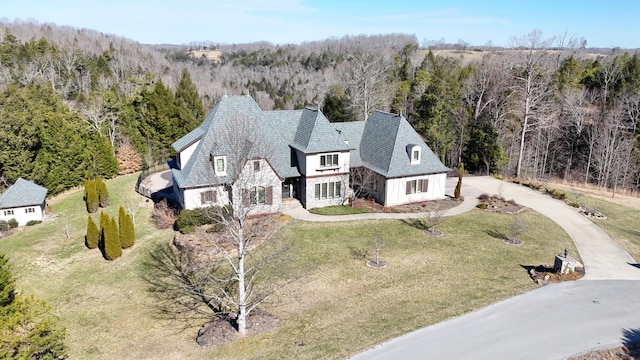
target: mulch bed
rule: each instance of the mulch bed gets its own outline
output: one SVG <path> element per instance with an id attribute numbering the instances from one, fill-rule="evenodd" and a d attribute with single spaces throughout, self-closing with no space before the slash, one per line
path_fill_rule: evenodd
<path id="1" fill-rule="evenodd" d="M 448 197 L 444 199 L 426 201 L 389 207 L 385 207 L 371 199 L 356 198 L 354 202 L 354 207 L 364 209 L 370 212 L 383 213 L 416 213 L 436 211 L 447 210 L 459 205 L 461 202 L 453 198 Z"/>
<path id="2" fill-rule="evenodd" d="M 203 325 L 198 334 L 196 341 L 200 346 L 205 347 L 215 346 L 225 344 L 239 339 L 238 333 L 236 328 L 234 319 L 217 318 Z M 275 328 L 278 322 L 277 318 L 265 312 L 253 314 L 247 317 L 247 336 L 252 336 L 268 332 Z"/>
<path id="3" fill-rule="evenodd" d="M 483 194 L 478 197 L 479 202 L 477 206 L 478 208 L 493 212 L 507 214 L 515 214 L 520 212 L 524 210 L 525 206 L 518 204 L 513 200 L 508 200 L 501 196 L 497 195 L 491 195 Z"/>

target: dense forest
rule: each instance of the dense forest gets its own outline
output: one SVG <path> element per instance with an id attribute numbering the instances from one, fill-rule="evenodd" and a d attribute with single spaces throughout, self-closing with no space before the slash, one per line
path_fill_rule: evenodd
<path id="1" fill-rule="evenodd" d="M 619 49 L 586 49 L 584 39 L 544 38 L 538 30 L 512 40 L 511 48 L 470 48 L 465 44 L 420 46 L 415 36 L 400 34 L 346 37 L 293 45 L 274 45 L 267 43 L 225 45 L 215 44 L 150 46 L 89 30 L 27 22 L 0 23 L 0 189 L 21 177 L 35 180 L 55 194 L 97 176 L 108 178 L 168 160 L 173 154 L 169 144 L 196 127 L 223 94 L 251 94 L 263 110 L 319 106 L 331 121 L 362 121 L 375 110 L 403 113 L 447 166 L 454 168 L 462 161 L 468 171 L 540 179 L 558 178 L 610 188 L 637 191 L 640 187 L 640 68 L 639 54 Z M 205 47 L 221 54 L 215 60 L 191 55 L 191 50 Z"/>

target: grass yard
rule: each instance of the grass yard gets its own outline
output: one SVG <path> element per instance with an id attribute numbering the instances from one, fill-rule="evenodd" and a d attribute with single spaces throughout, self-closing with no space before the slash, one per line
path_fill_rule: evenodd
<path id="1" fill-rule="evenodd" d="M 335 206 L 331 206 L 311 209 L 308 212 L 319 215 L 333 216 L 340 215 L 348 215 L 353 214 L 368 213 L 369 211 L 365 209 L 348 206 L 342 205 Z"/>
<path id="2" fill-rule="evenodd" d="M 408 222 L 397 220 L 327 223 L 293 222 L 278 233 L 273 241 L 293 241 L 292 266 L 303 271 L 303 277 L 282 290 L 277 306 L 267 310 L 280 319 L 278 327 L 271 332 L 210 349 L 199 349 L 194 340 L 198 328 L 182 328 L 152 317 L 153 302 L 142 279 L 142 261 L 157 244 L 167 244 L 173 237 L 173 231 L 155 229 L 150 222 L 151 205 L 133 192 L 136 176 L 107 181 L 112 204 L 106 211 L 115 216 L 120 204 L 134 204 L 139 210 L 136 215 L 136 245 L 113 263 L 103 260 L 99 251 L 86 249 L 84 244 L 87 216 L 80 191 L 52 201 L 52 210 L 61 217 L 33 227 L 25 228 L 8 238 L 0 240 L 0 248 L 12 261 L 19 291 L 45 299 L 55 309 L 68 333 L 67 342 L 71 359 L 194 359 L 213 358 L 236 359 L 341 359 L 362 351 L 378 343 L 427 325 L 469 312 L 536 287 L 522 265 L 552 264 L 554 255 L 568 248 L 573 255 L 577 253 L 574 244 L 556 224 L 531 210 L 522 213 L 529 223 L 529 231 L 518 237 L 525 242 L 520 246 L 507 245 L 502 240 L 512 216 L 474 210 L 463 215 L 445 219 L 437 228 L 445 233 L 443 237 L 429 237 Z M 390 264 L 384 269 L 369 269 L 360 253 L 371 249 L 371 241 L 377 235 L 384 242 L 379 256 Z M 66 223 L 71 231 L 71 239 L 65 237 Z"/>
<path id="3" fill-rule="evenodd" d="M 602 212 L 608 219 L 593 219 L 593 221 L 612 237 L 615 241 L 637 261 L 640 261 L 640 226 L 638 226 L 638 219 L 640 219 L 640 209 L 628 207 L 620 204 L 616 204 L 609 201 L 591 196 L 576 196 L 574 193 L 568 192 L 568 196 L 570 200 Z M 640 203 L 640 198 L 635 200 Z"/>

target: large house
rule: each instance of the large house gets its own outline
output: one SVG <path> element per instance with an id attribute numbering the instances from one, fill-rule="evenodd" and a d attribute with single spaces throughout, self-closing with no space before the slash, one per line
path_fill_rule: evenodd
<path id="1" fill-rule="evenodd" d="M 0 197 L 0 220 L 8 221 L 12 219 L 16 220 L 20 226 L 25 226 L 30 220 L 43 221 L 45 213 L 47 189 L 34 183 L 34 182 L 19 178 L 16 182 L 7 189 Z"/>
<path id="2" fill-rule="evenodd" d="M 189 209 L 214 205 L 241 204 L 252 207 L 254 213 L 278 212 L 284 198 L 296 198 L 306 209 L 343 204 L 352 190 L 352 186 L 367 187 L 369 195 L 385 206 L 389 206 L 445 198 L 446 168 L 402 115 L 376 112 L 365 121 L 345 123 L 330 123 L 319 109 L 262 111 L 250 96 L 224 96 L 200 126 L 172 144 L 177 154 L 172 164 L 173 190 L 182 208 Z"/>

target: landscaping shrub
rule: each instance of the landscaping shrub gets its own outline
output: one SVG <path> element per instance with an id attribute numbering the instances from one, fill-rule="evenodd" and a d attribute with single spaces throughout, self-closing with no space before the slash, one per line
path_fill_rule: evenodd
<path id="1" fill-rule="evenodd" d="M 88 216 L 87 225 L 87 230 L 85 238 L 85 244 L 89 249 L 93 249 L 97 248 L 100 240 L 100 231 L 97 226 L 93 220 L 91 216 Z"/>
<path id="2" fill-rule="evenodd" d="M 95 181 L 89 179 L 85 181 L 85 199 L 87 211 L 90 213 L 96 213 L 99 207 L 99 198 L 98 193 L 96 187 Z"/>
<path id="3" fill-rule="evenodd" d="M 135 235 L 133 223 L 130 215 L 126 213 L 124 207 L 120 206 L 118 219 L 119 225 L 119 232 L 121 247 L 124 249 L 133 246 L 135 242 Z"/>
<path id="4" fill-rule="evenodd" d="M 191 210 L 182 210 L 179 215 L 175 223 L 177 230 L 183 233 L 189 233 L 195 231 L 195 227 L 209 224 L 213 224 L 213 231 L 218 231 L 222 230 L 223 226 L 221 222 L 220 215 L 222 213 L 227 215 L 226 218 L 229 218 L 233 214 L 231 206 L 226 206 L 222 208 L 215 206 L 213 207 L 199 208 Z"/>
<path id="5" fill-rule="evenodd" d="M 110 204 L 110 200 L 108 190 L 106 184 L 102 179 L 98 177 L 98 178 L 95 179 L 95 186 L 97 193 L 100 207 L 106 207 Z"/>
<path id="6" fill-rule="evenodd" d="M 490 200 L 490 196 L 488 194 L 484 193 L 477 197 L 478 200 L 482 202 L 488 202 Z"/>
<path id="7" fill-rule="evenodd" d="M 5 231 L 10 229 L 10 227 L 7 221 L 3 220 L 0 220 L 0 231 Z"/>
<path id="8" fill-rule="evenodd" d="M 119 235 L 118 230 L 118 226 L 115 220 L 106 215 L 107 219 L 102 232 L 102 243 L 103 245 L 101 249 L 103 254 L 104 258 L 108 260 L 114 260 L 122 255 L 122 249 Z"/>
<path id="9" fill-rule="evenodd" d="M 488 205 L 485 203 L 479 203 L 476 207 L 480 209 L 487 209 Z"/>
<path id="10" fill-rule="evenodd" d="M 14 228 L 18 227 L 19 224 L 18 223 L 16 219 L 14 218 L 12 218 L 8 220 L 8 224 L 10 228 Z"/>
<path id="11" fill-rule="evenodd" d="M 567 194 L 564 192 L 554 189 L 545 188 L 545 192 L 554 198 L 561 200 L 565 200 L 567 198 Z"/>
<path id="12" fill-rule="evenodd" d="M 152 218 L 157 228 L 161 229 L 165 229 L 172 228 L 176 220 L 176 213 L 175 209 L 171 208 L 167 202 L 164 198 L 163 200 L 159 202 L 154 205 L 154 209 L 152 214 Z"/>
<path id="13" fill-rule="evenodd" d="M 573 207 L 576 208 L 580 208 L 580 204 L 576 202 L 569 202 L 568 205 Z"/>
<path id="14" fill-rule="evenodd" d="M 26 226 L 32 226 L 38 224 L 39 224 L 43 221 L 39 220 L 31 220 L 26 223 Z"/>

